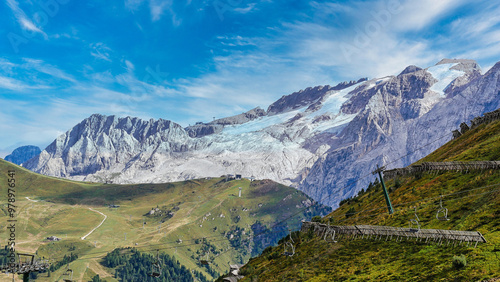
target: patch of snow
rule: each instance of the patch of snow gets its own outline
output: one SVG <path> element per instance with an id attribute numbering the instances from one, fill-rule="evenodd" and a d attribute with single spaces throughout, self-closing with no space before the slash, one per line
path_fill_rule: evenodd
<path id="1" fill-rule="evenodd" d="M 331 93 L 325 100 L 322 104 L 322 107 L 317 111 L 312 114 L 308 117 L 311 125 L 312 121 L 322 115 L 327 115 L 336 116 L 332 119 L 320 122 L 312 126 L 314 127 L 313 132 L 322 132 L 337 133 L 341 131 L 343 127 L 353 120 L 357 114 L 353 114 L 347 115 L 340 112 L 341 107 L 350 97 L 349 93 L 356 89 L 360 84 L 356 84 L 342 90 Z"/>
<path id="2" fill-rule="evenodd" d="M 336 134 L 340 132 L 343 128 L 357 116 L 357 114 L 350 114 L 348 115 L 341 113 L 333 119 L 318 123 L 318 125 L 312 130 L 315 132 L 326 132 Z"/>
<path id="3" fill-rule="evenodd" d="M 444 97 L 444 91 L 452 81 L 461 76 L 466 73 L 458 70 L 450 69 L 459 63 L 451 63 L 449 64 L 442 64 L 430 67 L 426 69 L 434 78 L 438 80 L 435 84 L 430 87 L 430 90 L 434 91 Z"/>
<path id="4" fill-rule="evenodd" d="M 376 79 L 372 79 L 363 83 L 366 85 L 364 89 L 365 91 L 374 87 L 382 83 L 384 83 L 388 81 L 394 77 L 392 76 L 388 76 L 384 77 Z"/>
<path id="5" fill-rule="evenodd" d="M 222 133 L 226 134 L 235 135 L 240 135 L 246 133 L 255 132 L 260 131 L 270 126 L 283 123 L 294 117 L 297 114 L 304 111 L 306 107 L 296 110 L 276 115 L 270 116 L 265 116 L 242 124 L 227 126 L 223 129 Z"/>
<path id="6" fill-rule="evenodd" d="M 335 115 L 339 114 L 341 106 L 350 99 L 349 93 L 356 89 L 360 84 L 356 84 L 349 87 L 339 91 L 333 92 L 323 101 L 322 106 L 318 111 L 314 112 L 313 119 L 321 115 L 329 113 Z"/>

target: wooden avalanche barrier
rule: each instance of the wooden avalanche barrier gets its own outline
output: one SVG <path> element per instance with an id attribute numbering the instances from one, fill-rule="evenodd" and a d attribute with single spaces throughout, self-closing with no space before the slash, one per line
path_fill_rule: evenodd
<path id="1" fill-rule="evenodd" d="M 414 175 L 414 174 L 422 172 L 435 171 L 465 171 L 465 172 L 477 170 L 488 170 L 492 169 L 496 170 L 500 169 L 500 161 L 472 161 L 468 162 L 425 162 L 420 165 L 416 165 L 410 166 L 403 168 L 398 168 L 390 170 L 383 171 L 384 178 L 394 178 L 398 176 Z"/>
<path id="2" fill-rule="evenodd" d="M 441 244 L 445 241 L 457 243 L 457 242 L 470 244 L 475 243 L 474 248 L 479 242 L 486 243 L 486 240 L 480 232 L 474 231 L 441 230 L 439 229 L 419 229 L 405 228 L 386 226 L 362 225 L 346 226 L 327 225 L 315 222 L 303 222 L 301 231 L 306 233 L 312 230 L 317 237 L 324 237 L 326 233 L 329 236 L 335 236 L 336 239 L 378 239 L 393 240 L 400 241 L 404 239 L 414 239 L 418 241 L 433 242 Z"/>

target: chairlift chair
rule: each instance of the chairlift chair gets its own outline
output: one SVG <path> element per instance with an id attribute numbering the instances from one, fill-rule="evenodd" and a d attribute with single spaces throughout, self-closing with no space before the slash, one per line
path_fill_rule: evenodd
<path id="1" fill-rule="evenodd" d="M 63 278 L 63 281 L 66 282 L 74 282 L 73 277 L 73 270 L 69 268 L 69 264 L 68 267 L 64 273 L 63 272 L 63 276 L 68 276 L 68 278 Z"/>
<path id="2" fill-rule="evenodd" d="M 332 228 L 330 228 L 329 222 L 327 228 L 325 231 L 324 240 L 327 242 L 331 242 L 336 243 L 337 241 L 335 239 L 335 230 Z M 330 233 L 331 235 L 331 239 L 328 239 L 329 235 Z"/>
<path id="3" fill-rule="evenodd" d="M 162 273 L 161 268 L 161 262 L 159 256 L 159 250 L 157 250 L 157 255 L 156 260 L 152 265 L 152 270 L 150 274 L 148 275 L 154 278 L 158 278 L 160 277 Z"/>
<path id="4" fill-rule="evenodd" d="M 201 259 L 200 261 L 201 265 L 209 265 L 209 254 L 207 253 L 206 255 L 206 259 Z"/>
<path id="5" fill-rule="evenodd" d="M 440 207 L 437 212 L 436 217 L 439 220 L 443 221 L 447 221 L 450 219 L 447 217 L 448 209 L 443 207 L 442 204 L 442 200 L 443 196 L 441 194 L 440 203 Z"/>
<path id="6" fill-rule="evenodd" d="M 282 253 L 286 256 L 292 257 L 295 253 L 294 242 L 291 234 L 291 230 L 289 228 L 290 241 L 286 242 L 284 245 L 284 253 Z"/>
<path id="7" fill-rule="evenodd" d="M 419 219 L 416 213 L 416 206 L 415 209 L 414 213 L 415 217 L 414 219 L 410 219 L 409 226 L 410 232 L 415 232 L 415 233 L 420 231 L 420 227 Z"/>

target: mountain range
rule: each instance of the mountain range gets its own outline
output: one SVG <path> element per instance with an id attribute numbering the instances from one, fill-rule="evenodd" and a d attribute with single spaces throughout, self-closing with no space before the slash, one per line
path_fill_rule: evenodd
<path id="1" fill-rule="evenodd" d="M 435 65 L 424 69 L 416 66 L 408 66 L 399 75 L 345 82 L 334 86 L 318 86 L 305 89 L 282 97 L 266 109 L 256 108 L 242 114 L 205 123 L 201 122 L 184 128 L 173 121 L 111 116 L 94 114 L 57 138 L 38 155 L 22 164 L 28 169 L 47 175 L 78 180 L 119 183 L 156 183 L 233 174 L 260 179 L 269 179 L 298 188 L 318 201 L 334 207 L 343 199 L 354 195 L 373 179 L 366 176 L 379 165 L 385 165 L 389 168 L 405 166 L 421 158 L 452 139 L 452 130 L 457 129 L 460 123 L 500 107 L 500 61 L 483 75 L 476 61 L 460 59 L 444 59 Z"/>

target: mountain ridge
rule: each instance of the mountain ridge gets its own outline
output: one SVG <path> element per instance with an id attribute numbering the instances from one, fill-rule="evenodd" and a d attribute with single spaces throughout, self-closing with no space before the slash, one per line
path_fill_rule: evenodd
<path id="1" fill-rule="evenodd" d="M 103 131 L 100 126 L 92 126 L 103 122 L 86 123 L 93 135 L 85 135 L 86 131 L 73 129 L 60 136 L 37 157 L 27 162 L 26 167 L 44 174 L 81 180 L 119 183 L 160 182 L 234 174 L 270 179 L 298 188 L 317 200 L 329 197 L 325 203 L 334 206 L 342 199 L 353 195 L 368 183 L 354 181 L 361 175 L 373 169 L 377 164 L 399 166 L 407 165 L 452 138 L 452 131 L 466 119 L 500 106 L 500 84 L 496 79 L 500 72 L 495 66 L 483 75 L 474 60 L 445 60 L 425 69 L 409 66 L 398 75 L 379 78 L 341 83 L 334 87 L 322 86 L 310 88 L 284 96 L 269 106 L 267 110 L 256 108 L 242 114 L 184 128 L 174 122 L 159 120 L 139 121 L 133 118 L 112 118 L 113 130 Z M 423 150 L 419 149 L 422 145 L 433 142 Z M 447 135 L 437 141 L 432 141 L 443 134 Z M 79 137 L 71 142 L 70 134 Z M 391 161 L 399 156 L 407 156 L 399 160 Z"/>

